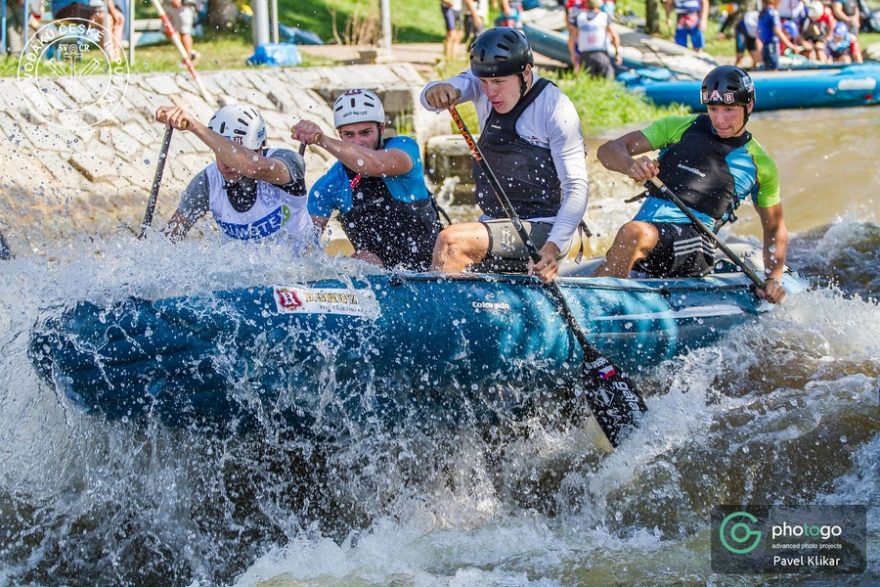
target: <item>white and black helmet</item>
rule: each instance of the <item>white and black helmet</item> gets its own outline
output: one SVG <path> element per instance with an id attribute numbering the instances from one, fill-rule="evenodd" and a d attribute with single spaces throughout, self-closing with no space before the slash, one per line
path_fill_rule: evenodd
<path id="1" fill-rule="evenodd" d="M 263 118 L 253 107 L 235 104 L 222 107 L 213 115 L 208 124 L 211 130 L 249 149 L 255 150 L 261 148 L 266 140 L 266 126 Z"/>
<path id="2" fill-rule="evenodd" d="M 376 122 L 383 126 L 385 122 L 385 112 L 381 101 L 377 95 L 371 91 L 363 89 L 355 89 L 347 91 L 338 97 L 334 104 L 334 124 L 336 128 L 350 124 L 364 122 Z"/>

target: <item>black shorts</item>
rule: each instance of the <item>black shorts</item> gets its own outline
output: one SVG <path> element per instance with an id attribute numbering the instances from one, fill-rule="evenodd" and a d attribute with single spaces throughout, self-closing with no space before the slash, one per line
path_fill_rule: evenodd
<path id="1" fill-rule="evenodd" d="M 68 19 L 75 19 L 90 20 L 96 14 L 104 11 L 103 6 L 95 6 L 78 3 L 73 3 L 63 8 L 53 15 L 53 18 L 57 20 Z"/>
<path id="2" fill-rule="evenodd" d="M 633 269 L 647 274 L 651 277 L 701 277 L 710 272 L 714 263 L 715 244 L 690 224 L 652 223 L 659 232 L 659 242 L 647 258 L 636 263 Z"/>
<path id="3" fill-rule="evenodd" d="M 615 74 L 613 65 L 607 52 L 603 50 L 597 51 L 579 52 L 579 58 L 582 66 L 586 72 L 595 77 L 604 77 L 610 79 L 614 79 Z"/>
<path id="4" fill-rule="evenodd" d="M 473 268 L 477 272 L 497 271 L 508 272 L 526 272 L 530 256 L 525 245 L 520 238 L 511 221 L 506 219 L 494 219 L 480 222 L 486 227 L 489 238 L 489 251 L 487 257 Z M 544 246 L 550 234 L 553 225 L 549 223 L 522 221 L 522 225 L 535 246 L 539 250 Z M 570 249 L 575 237 L 560 254 L 560 258 L 564 257 Z"/>

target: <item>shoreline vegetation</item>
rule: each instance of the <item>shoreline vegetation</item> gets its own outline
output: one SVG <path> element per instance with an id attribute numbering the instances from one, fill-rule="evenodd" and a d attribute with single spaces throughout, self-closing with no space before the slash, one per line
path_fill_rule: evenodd
<path id="1" fill-rule="evenodd" d="M 671 114 L 686 112 L 683 108 L 658 107 L 641 97 L 627 92 L 619 83 L 590 79 L 586 76 L 575 76 L 565 71 L 549 72 L 545 70 L 542 74 L 558 84 L 573 101 L 582 118 L 585 130 L 591 135 L 610 129 L 648 121 Z M 339 42 L 355 45 L 376 44 L 381 32 L 378 9 L 379 3 L 372 0 L 279 0 L 279 22 L 313 32 L 329 43 Z M 245 59 L 253 53 L 249 18 L 241 14 L 224 30 L 210 31 L 195 40 L 195 46 L 202 55 L 196 66 L 200 72 L 246 69 Z M 395 43 L 442 43 L 444 30 L 437 0 L 391 0 L 393 38 Z M 137 48 L 135 63 L 130 66 L 131 73 L 176 73 L 184 70 L 175 48 L 169 43 Z M 719 57 L 733 57 L 733 39 L 716 40 L 714 32 L 709 32 L 708 52 Z M 451 63 L 438 62 L 434 79 L 439 79 L 453 75 L 467 66 L 465 58 Z M 15 77 L 19 67 L 18 57 L 0 57 L 0 77 Z M 303 51 L 301 68 L 334 65 L 334 61 L 307 55 Z M 645 3 L 623 0 L 617 6 L 623 12 L 630 10 L 643 17 Z M 150 2 L 140 2 L 136 10 L 136 18 L 153 18 L 157 16 Z M 462 114 L 471 128 L 476 128 L 476 116 L 470 104 L 462 107 Z M 880 39 L 880 34 L 864 35 L 863 47 Z M 488 21 L 493 22 L 497 12 L 493 10 Z M 716 30 L 719 23 L 712 22 L 709 29 Z"/>

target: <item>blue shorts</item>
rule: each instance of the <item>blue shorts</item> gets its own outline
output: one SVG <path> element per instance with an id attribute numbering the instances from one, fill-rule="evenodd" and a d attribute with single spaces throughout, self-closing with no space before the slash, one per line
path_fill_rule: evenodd
<path id="1" fill-rule="evenodd" d="M 780 47 L 780 42 L 777 40 L 775 41 L 764 44 L 762 50 L 762 56 L 764 64 L 764 69 L 773 70 L 779 69 Z"/>
<path id="2" fill-rule="evenodd" d="M 443 15 L 447 33 L 457 29 L 460 19 L 460 12 L 449 6 L 441 5 L 441 11 Z"/>
<path id="3" fill-rule="evenodd" d="M 736 53 L 744 53 L 747 51 L 753 51 L 757 49 L 757 39 L 748 35 L 743 29 L 745 27 L 737 27 L 735 31 L 735 49 Z"/>
<path id="4" fill-rule="evenodd" d="M 694 27 L 682 28 L 677 28 L 675 32 L 675 43 L 684 47 L 688 47 L 688 37 L 690 37 L 693 49 L 702 49 L 705 45 L 704 36 L 698 25 Z"/>

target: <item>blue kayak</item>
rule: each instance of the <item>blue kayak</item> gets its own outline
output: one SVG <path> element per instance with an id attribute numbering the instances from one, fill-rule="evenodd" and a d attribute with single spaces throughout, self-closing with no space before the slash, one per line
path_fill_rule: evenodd
<path id="1" fill-rule="evenodd" d="M 756 111 L 800 108 L 850 107 L 880 104 L 880 62 L 846 65 L 826 65 L 805 61 L 780 71 L 752 71 L 756 92 Z M 711 68 L 711 63 L 702 62 L 703 72 L 677 70 L 671 64 L 667 67 L 647 63 L 624 54 L 624 61 L 616 76 L 617 81 L 623 84 L 628 90 L 646 97 L 658 105 L 682 104 L 698 112 L 706 109 L 700 102 L 700 86 L 702 78 Z M 557 31 L 526 23 L 523 28 L 534 51 L 571 66 L 567 43 L 568 31 Z M 666 55 L 666 62 L 660 52 L 655 50 L 654 54 L 665 65 L 676 61 L 676 56 Z M 660 41 L 649 38 L 641 41 L 641 46 L 652 46 Z"/>
<path id="2" fill-rule="evenodd" d="M 35 325 L 29 352 L 38 373 L 77 409 L 115 419 L 152 415 L 173 426 L 206 423 L 243 425 L 254 419 L 279 418 L 299 433 L 356 422 L 393 426 L 410 417 L 422 423 L 455 425 L 465 419 L 491 425 L 500 417 L 523 417 L 540 405 L 559 405 L 577 387 L 583 353 L 544 288 L 536 279 L 521 275 L 470 274 L 455 278 L 431 274 L 380 274 L 353 281 L 327 280 L 295 285 L 248 288 L 155 300 L 131 298 L 104 306 L 82 301 Z M 742 273 L 720 273 L 698 279 L 627 279 L 564 277 L 558 283 L 591 342 L 631 374 L 690 349 L 708 344 L 735 326 L 765 311 Z M 804 288 L 799 279 L 787 274 L 784 285 L 792 292 Z"/>
<path id="3" fill-rule="evenodd" d="M 838 67 L 801 68 L 779 72 L 752 72 L 756 93 L 756 110 L 772 110 L 797 108 L 850 107 L 880 104 L 880 63 L 872 62 Z M 635 74 L 625 74 L 618 76 L 618 81 L 623 81 L 629 90 L 642 94 L 658 105 L 683 104 L 695 111 L 704 110 L 704 106 L 700 103 L 700 81 L 693 79 L 672 79 L 658 81 L 656 76 L 648 72 L 636 70 Z"/>

